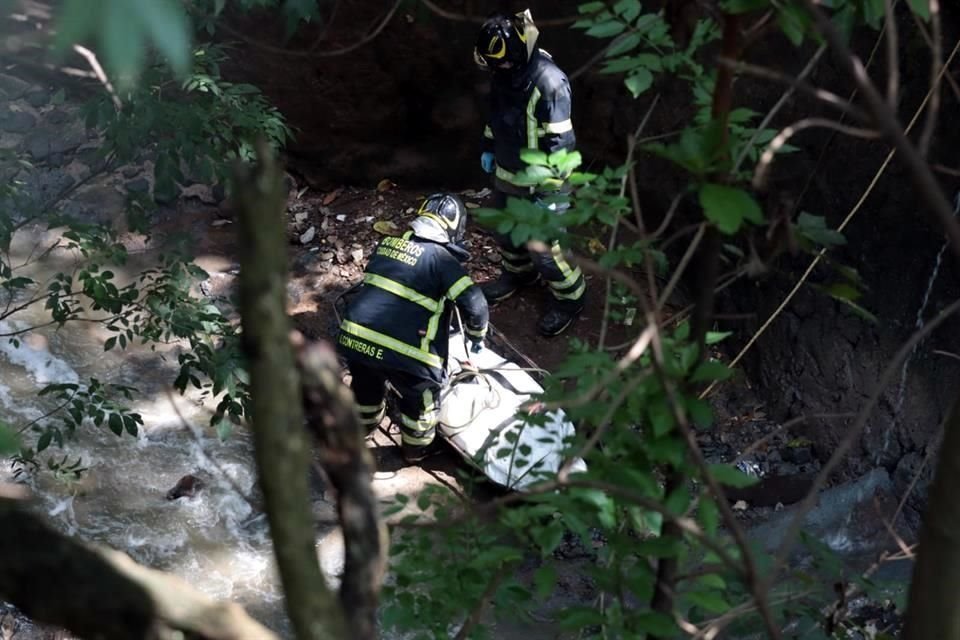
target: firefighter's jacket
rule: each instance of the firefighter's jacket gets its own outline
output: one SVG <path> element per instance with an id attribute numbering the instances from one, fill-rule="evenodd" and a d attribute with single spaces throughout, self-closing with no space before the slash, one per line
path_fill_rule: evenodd
<path id="1" fill-rule="evenodd" d="M 471 279 L 460 260 L 468 257 L 465 251 L 454 245 L 433 242 L 407 232 L 403 237 L 386 237 L 378 245 L 370 259 L 360 289 L 350 296 L 337 340 L 338 348 L 346 357 L 363 361 L 370 365 L 399 370 L 443 383 L 447 356 L 452 303 L 460 309 L 466 334 L 481 340 L 486 334 L 489 315 L 486 301 L 480 289 Z"/>
<path id="2" fill-rule="evenodd" d="M 515 186 L 515 174 L 526 167 L 519 154 L 525 148 L 536 149 L 549 153 L 562 149 L 573 150 L 576 142 L 572 122 L 572 97 L 569 79 L 545 50 L 535 48 L 527 65 L 517 73 L 494 73 L 491 86 L 489 119 L 483 134 L 485 151 L 493 152 L 496 164 L 495 175 L 501 181 Z"/>

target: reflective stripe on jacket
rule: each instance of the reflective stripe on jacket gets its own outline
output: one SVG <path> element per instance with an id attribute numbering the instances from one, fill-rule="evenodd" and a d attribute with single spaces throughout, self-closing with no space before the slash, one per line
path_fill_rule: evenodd
<path id="1" fill-rule="evenodd" d="M 378 245 L 369 261 L 361 287 L 350 297 L 337 340 L 338 348 L 347 358 L 357 358 L 391 369 L 397 369 L 442 381 L 449 337 L 450 301 L 460 309 L 467 333 L 481 339 L 487 331 L 488 311 L 485 299 L 460 262 L 445 245 L 422 239 L 409 232 L 402 237 L 385 237 Z"/>

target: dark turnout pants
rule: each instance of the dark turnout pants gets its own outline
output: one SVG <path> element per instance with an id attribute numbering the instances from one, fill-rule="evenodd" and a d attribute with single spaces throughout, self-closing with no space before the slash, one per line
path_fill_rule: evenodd
<path id="1" fill-rule="evenodd" d="M 533 278 L 538 273 L 548 285 L 553 296 L 556 300 L 576 302 L 583 297 L 585 290 L 585 280 L 579 267 L 574 267 L 567 261 L 559 244 L 555 241 L 551 242 L 548 251 L 533 251 L 522 245 L 515 245 L 508 235 L 495 233 L 504 271 L 520 279 Z M 536 194 L 506 193 L 499 185 L 494 191 L 493 208 L 502 209 L 506 207 L 508 196 L 526 199 L 535 203 Z"/>
<path id="2" fill-rule="evenodd" d="M 388 381 L 398 394 L 397 407 L 401 415 L 400 429 L 403 443 L 410 446 L 425 446 L 431 444 L 435 436 L 438 412 L 437 403 L 442 385 L 432 379 L 397 370 L 372 367 L 349 358 L 347 362 L 352 377 L 351 386 L 360 415 L 361 422 L 370 432 L 376 428 L 384 416 L 386 387 Z"/>

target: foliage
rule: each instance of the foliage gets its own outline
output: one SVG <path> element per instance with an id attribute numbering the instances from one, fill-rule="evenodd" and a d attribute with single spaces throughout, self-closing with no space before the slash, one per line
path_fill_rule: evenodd
<path id="1" fill-rule="evenodd" d="M 674 319 L 658 327 L 652 345 L 632 361 L 616 360 L 605 346 L 574 342 L 571 356 L 546 382 L 542 402 L 566 407 L 579 432 L 567 452 L 585 455 L 588 471 L 545 482 L 526 499 L 487 513 L 463 515 L 463 505 L 443 488 L 430 487 L 415 499 L 400 495 L 390 512 L 411 511 L 396 528 L 392 573 L 385 590 L 384 625 L 423 638 L 447 638 L 488 598 L 498 612 L 530 619 L 533 606 L 549 600 L 561 578 L 558 557 L 572 550 L 586 559 L 580 566 L 596 599 L 588 606 L 562 607 L 556 622 L 589 637 L 676 637 L 681 623 L 702 628 L 721 621 L 746 634 L 763 630 L 754 589 L 777 571 L 768 555 L 736 541 L 712 486 L 746 487 L 756 480 L 729 464 L 707 464 L 696 449 L 696 434 L 715 427 L 715 417 L 701 390 L 734 374 L 712 349 L 726 334 L 694 335 L 689 321 Z M 105 155 L 123 163 L 138 156 L 142 139 L 155 141 L 157 189 L 168 192 L 191 174 L 203 180 L 223 179 L 226 159 L 250 159 L 250 135 L 262 131 L 279 147 L 291 132 L 254 87 L 226 83 L 218 72 L 227 50 L 193 41 L 184 7 L 172 0 L 107 1 L 84 13 L 85 0 L 66 0 L 62 12 L 61 48 L 90 37 L 99 43 L 125 103 L 119 113 L 106 95 L 86 106 L 87 124 L 105 131 Z M 664 15 L 646 10 L 637 0 L 582 3 L 574 28 L 607 43 L 601 72 L 622 77 L 623 86 L 638 103 L 669 81 L 682 83 L 692 105 L 683 127 L 661 141 L 636 149 L 671 162 L 686 179 L 677 199 L 697 227 L 723 234 L 724 257 L 737 275 L 749 272 L 753 235 L 772 234 L 780 222 L 767 212 L 748 181 L 777 130 L 758 124 L 760 113 L 740 104 L 715 113 L 719 78 L 713 56 L 721 30 L 712 18 L 699 21 L 685 46 L 675 43 Z M 182 393 L 191 385 L 219 404 L 213 421 L 223 435 L 247 413 L 249 391 L 235 327 L 220 310 L 193 295 L 190 287 L 207 274 L 174 255 L 126 285 L 118 285 L 110 265 L 124 263 L 126 251 L 108 228 L 70 223 L 64 238 L 83 261 L 74 273 L 60 273 L 46 286 L 16 274 L 8 260 L 0 263 L 0 284 L 9 298 L 45 305 L 57 326 L 76 320 L 86 307 L 102 313 L 98 321 L 112 333 L 104 350 L 175 340 L 187 342 L 175 385 Z M 583 172 L 580 153 L 525 150 L 523 179 L 541 194 L 537 203 L 511 197 L 504 210 L 478 209 L 478 219 L 517 242 L 557 240 L 574 251 L 591 248 L 583 229 L 599 234 L 632 223 L 636 204 L 627 188 L 636 156 L 618 166 Z M 0 451 L 20 448 L 14 459 L 22 470 L 41 467 L 37 456 L 87 423 L 134 435 L 143 420 L 115 397 L 131 398 L 135 390 L 91 380 L 87 385 L 56 383 L 42 392 L 61 404 L 40 420 L 20 427 L 0 423 Z M 798 637 L 841 637 L 854 626 L 848 620 L 834 626 L 824 615 L 837 597 L 831 582 L 846 582 L 846 570 L 830 549 L 806 539 L 817 561 L 811 571 L 793 571 L 768 591 L 774 625 Z M 635 226 L 636 237 L 601 253 L 598 267 L 633 280 L 645 269 L 668 275 L 673 267 L 663 237 Z M 818 35 L 800 1 L 722 0 L 722 10 L 733 15 L 771 11 L 782 34 L 797 46 Z M 844 244 L 844 237 L 819 216 L 804 211 L 785 223 L 791 244 L 812 255 Z M 883 0 L 833 0 L 821 3 L 848 35 L 861 23 L 879 29 L 885 16 Z M 321 2 L 309 0 L 239 0 L 238 10 L 281 9 L 288 17 L 288 29 L 319 16 Z M 870 318 L 857 302 L 862 284 L 856 271 L 829 258 L 838 279 L 822 291 Z M 642 339 L 646 325 L 633 328 L 627 305 L 647 304 L 621 283 L 611 289 L 609 322 L 622 322 Z M 200 0 L 190 4 L 190 19 L 199 33 L 214 34 L 226 1 Z M 669 613 L 652 608 L 660 563 L 672 560 L 681 579 L 669 585 L 673 598 Z M 0 244 L 6 252 L 18 220 L 0 215 Z M 81 461 L 48 459 L 47 467 L 62 473 L 80 473 Z M 855 585 L 877 599 L 887 597 L 882 585 L 857 577 Z M 0 185 L 0 198 L 16 197 L 17 184 Z M 929 18 L 925 1 L 907 3 L 923 19 Z M 14 439 L 28 431 L 37 438 L 31 447 Z M 517 578 L 517 569 L 533 564 L 529 580 Z M 481 623 L 469 637 L 491 637 Z M 749 554 L 757 574 L 748 576 L 744 563 Z M 154 45 L 164 62 L 147 54 L 147 43 Z M 422 527 L 421 518 L 436 519 L 436 526 Z"/>

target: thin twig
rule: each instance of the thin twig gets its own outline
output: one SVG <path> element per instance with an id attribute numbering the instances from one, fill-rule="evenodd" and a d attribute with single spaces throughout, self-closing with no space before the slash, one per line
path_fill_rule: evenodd
<path id="1" fill-rule="evenodd" d="M 444 9 L 431 0 L 420 0 L 420 2 L 432 12 L 440 16 L 449 20 L 464 22 L 470 22 L 479 24 L 484 22 L 485 18 L 477 16 L 470 16 Z M 581 16 L 577 15 L 551 19 L 540 20 L 536 20 L 537 26 L 563 26 L 569 24 L 578 20 Z"/>
<path id="2" fill-rule="evenodd" d="M 740 61 L 735 61 L 725 58 L 721 58 L 717 61 L 720 66 L 729 68 L 738 73 L 750 75 L 787 85 L 791 90 L 799 90 L 844 112 L 863 122 L 868 122 L 870 119 L 868 114 L 848 101 L 836 94 L 827 90 L 813 86 L 804 81 L 802 76 L 794 77 L 769 68 Z"/>
<path id="3" fill-rule="evenodd" d="M 122 110 L 123 105 L 115 89 L 103 69 L 94 53 L 85 47 L 78 44 L 73 47 L 74 51 L 86 59 L 96 77 L 101 83 L 110 95 L 116 109 L 118 111 Z"/>
<path id="4" fill-rule="evenodd" d="M 898 95 L 900 80 L 899 57 L 898 53 L 899 45 L 898 31 L 893 6 L 891 0 L 884 0 L 886 34 L 885 39 L 887 46 L 887 101 L 890 109 L 896 111 L 898 100 Z M 935 73 L 931 78 L 935 77 Z"/>
<path id="5" fill-rule="evenodd" d="M 484 591 L 479 598 L 475 606 L 454 638 L 454 640 L 465 640 L 481 621 L 483 611 L 486 605 L 488 600 L 492 598 L 503 581 L 515 567 L 515 564 L 507 563 L 503 563 L 491 577 Z"/>
<path id="6" fill-rule="evenodd" d="M 375 28 L 365 36 L 356 42 L 341 48 L 325 51 L 308 50 L 304 51 L 293 51 L 268 44 L 245 34 L 225 24 L 218 24 L 218 28 L 235 37 L 262 50 L 280 55 L 304 57 L 333 57 L 348 54 L 360 48 L 375 39 L 387 26 L 404 0 L 397 0 L 384 18 L 380 19 Z"/>
<path id="7" fill-rule="evenodd" d="M 762 131 L 766 129 L 780 109 L 790 100 L 797 88 L 791 84 L 781 96 L 779 99 L 756 128 L 750 139 L 743 147 L 731 173 L 736 175 L 748 155 L 750 150 Z M 803 82 L 812 72 L 827 49 L 826 45 L 821 45 L 797 77 L 798 81 Z"/>
<path id="8" fill-rule="evenodd" d="M 941 18 L 940 13 L 939 0 L 929 0 L 929 7 L 932 30 L 931 57 L 931 89 L 933 93 L 926 121 L 918 145 L 920 154 L 925 157 L 928 155 L 933 135 L 936 129 L 937 121 L 940 109 L 941 95 L 938 78 L 942 64 L 943 51 Z"/>
<path id="9" fill-rule="evenodd" d="M 707 228 L 705 223 L 701 223 L 695 235 L 674 271 L 670 280 L 660 295 L 659 301 L 655 304 L 658 310 L 662 310 L 686 269 L 701 241 Z"/>
<path id="10" fill-rule="evenodd" d="M 822 118 L 805 118 L 786 127 L 775 137 L 769 142 L 756 167 L 752 185 L 757 189 L 762 189 L 766 182 L 766 177 L 778 151 L 795 135 L 801 131 L 810 128 L 824 128 L 831 129 L 852 137 L 857 137 L 865 139 L 876 139 L 882 137 L 882 133 L 875 130 L 852 127 L 833 120 Z"/>
<path id="11" fill-rule="evenodd" d="M 896 115 L 883 100 L 872 83 L 861 60 L 852 52 L 835 25 L 826 17 L 813 0 L 802 0 L 804 6 L 815 17 L 818 29 L 838 55 L 842 63 L 863 94 L 870 112 L 901 156 L 910 177 L 931 215 L 944 230 L 956 259 L 960 259 L 960 223 L 954 218 L 953 210 L 924 158 L 908 138 L 897 120 Z M 933 83 L 934 92 L 939 85 L 938 81 Z"/>
<path id="12" fill-rule="evenodd" d="M 667 229 L 678 209 L 684 194 L 682 192 L 675 195 L 662 222 L 653 233 L 651 237 L 655 239 L 660 237 Z M 693 225 L 693 228 L 697 228 L 700 225 Z"/>

